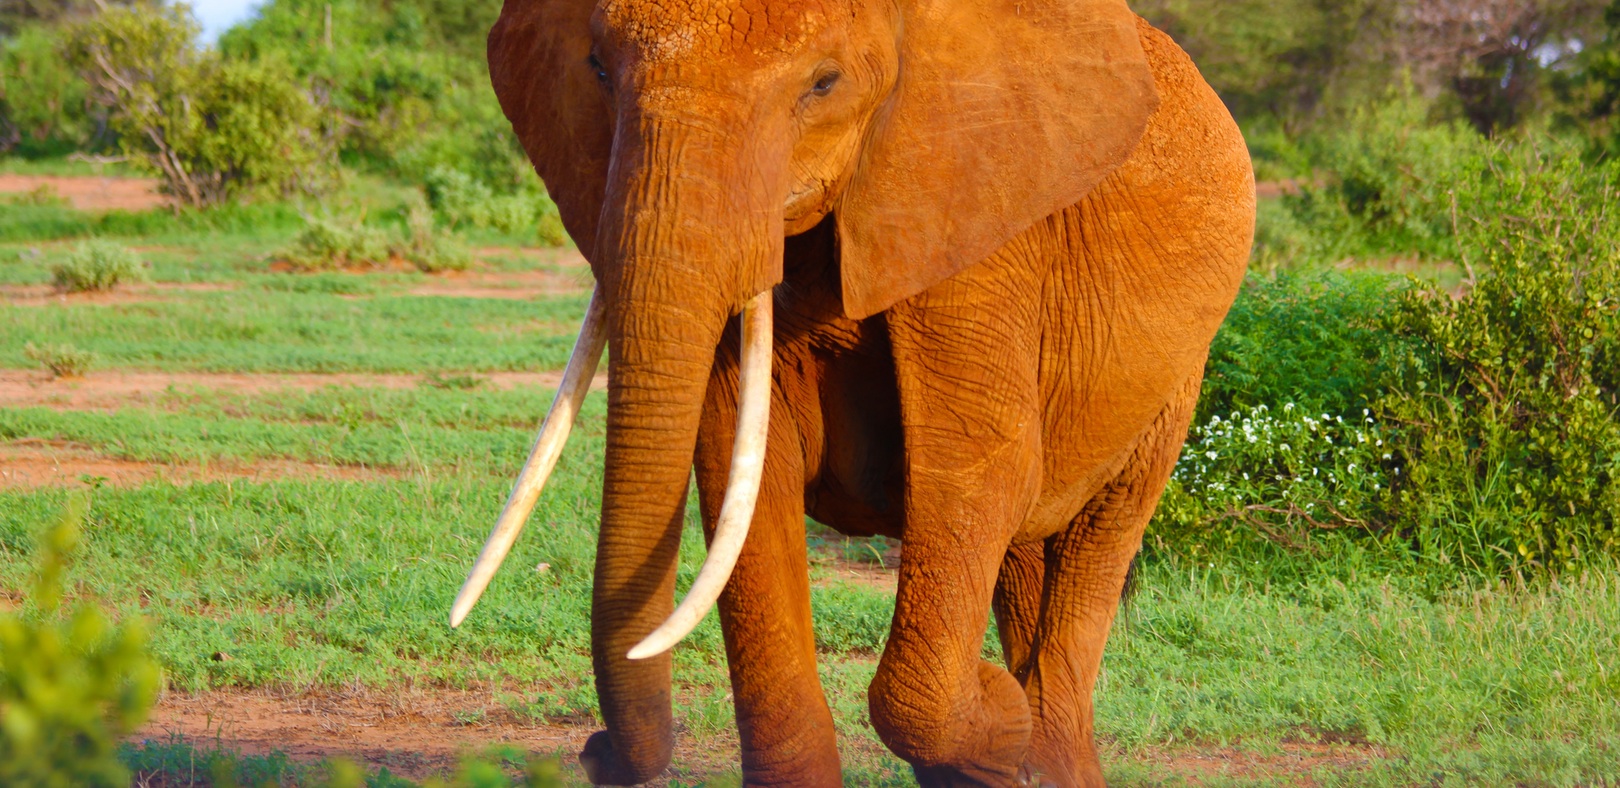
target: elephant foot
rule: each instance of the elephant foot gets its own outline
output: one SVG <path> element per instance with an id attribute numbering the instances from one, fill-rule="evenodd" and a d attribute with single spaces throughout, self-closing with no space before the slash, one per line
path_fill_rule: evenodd
<path id="1" fill-rule="evenodd" d="M 890 743 L 891 749 L 911 763 L 918 782 L 924 788 L 1000 788 L 1017 785 L 1031 734 L 1031 721 L 1028 703 L 1022 687 L 1011 674 L 997 666 L 981 661 L 977 671 L 983 705 L 970 718 L 938 720 L 907 732 Z"/>
<path id="2" fill-rule="evenodd" d="M 578 759 L 592 785 L 631 786 L 646 783 L 661 774 L 668 766 L 672 753 L 667 749 L 650 757 L 633 758 L 617 752 L 608 731 L 598 731 L 589 737 Z"/>

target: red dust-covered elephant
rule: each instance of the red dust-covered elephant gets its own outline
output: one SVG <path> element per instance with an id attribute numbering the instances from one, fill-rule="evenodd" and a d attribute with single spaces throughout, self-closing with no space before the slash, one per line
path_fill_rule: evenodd
<path id="1" fill-rule="evenodd" d="M 1253 172 L 1239 130 L 1185 53 L 1117 0 L 509 0 L 489 37 L 489 63 L 498 98 L 596 277 L 596 291 L 558 399 L 520 481 L 451 615 L 460 624 L 534 506 L 605 344 L 610 356 L 607 440 L 592 619 L 594 670 L 606 729 L 590 738 L 580 759 L 595 784 L 646 782 L 666 769 L 673 747 L 670 649 L 717 602 L 724 630 L 747 784 L 829 786 L 842 783 L 832 717 L 817 678 L 804 527 L 806 515 L 848 534 L 898 537 L 904 543 L 892 629 L 868 694 L 873 727 L 925 785 L 1101 785 L 1090 699 L 1127 570 L 1185 438 L 1209 344 L 1240 286 L 1254 230 Z M 693 466 L 711 550 L 681 607 L 674 607 L 677 548 Z M 994 611 L 1006 665 L 981 660 L 980 643 Z"/>

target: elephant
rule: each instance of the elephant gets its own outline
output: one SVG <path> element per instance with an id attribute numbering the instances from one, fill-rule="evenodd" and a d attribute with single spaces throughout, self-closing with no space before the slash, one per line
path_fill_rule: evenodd
<path id="1" fill-rule="evenodd" d="M 604 729 L 588 738 L 579 760 L 593 784 L 642 784 L 666 770 L 673 752 L 670 649 L 717 604 L 732 684 L 744 780 L 748 785 L 841 785 L 834 720 L 818 680 L 806 540 L 806 517 L 846 534 L 901 540 L 894 617 L 868 692 L 871 726 L 925 786 L 1102 785 L 1094 734 L 1092 694 L 1126 577 L 1187 435 L 1212 340 L 1245 277 L 1256 217 L 1253 168 L 1238 126 L 1183 50 L 1117 0 L 507 0 L 487 40 L 491 79 L 501 106 L 595 278 L 595 291 L 558 396 L 503 512 L 451 612 L 460 625 L 524 527 L 606 346 L 609 378 L 600 529 L 593 579 L 591 646 Z M 690 592 L 675 606 L 677 547 L 694 474 L 709 552 Z M 1005 664 L 981 659 L 981 643 L 994 613 Z"/>

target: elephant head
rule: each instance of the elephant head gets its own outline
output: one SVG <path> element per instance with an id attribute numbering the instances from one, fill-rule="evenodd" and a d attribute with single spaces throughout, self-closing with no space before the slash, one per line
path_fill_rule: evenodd
<path id="1" fill-rule="evenodd" d="M 576 355 L 536 451 L 452 615 L 459 624 L 517 533 L 555 457 L 605 338 L 611 360 L 607 448 L 592 624 L 594 663 L 609 739 L 594 739 L 586 753 L 593 780 L 623 784 L 648 779 L 666 765 L 671 749 L 668 648 L 703 616 L 718 593 L 750 519 L 769 395 L 770 289 L 782 280 L 784 239 L 830 221 L 836 229 L 844 313 L 854 319 L 876 314 L 985 258 L 1030 225 L 1080 199 L 1132 153 L 1158 100 L 1131 12 L 1122 0 L 508 0 L 488 40 L 495 93 L 599 283 Z M 746 307 L 742 402 L 732 484 L 707 564 L 686 604 L 670 623 L 677 547 L 704 392 L 724 325 Z"/>

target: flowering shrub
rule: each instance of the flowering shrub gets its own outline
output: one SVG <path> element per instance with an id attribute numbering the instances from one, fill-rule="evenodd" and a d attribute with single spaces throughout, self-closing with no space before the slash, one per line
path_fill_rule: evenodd
<path id="1" fill-rule="evenodd" d="M 1266 404 L 1239 410 L 1226 417 L 1216 415 L 1193 428 L 1164 499 L 1155 533 L 1201 542 L 1233 542 L 1255 535 L 1291 548 L 1312 549 L 1310 531 L 1352 528 L 1372 530 L 1378 527 L 1372 515 L 1379 510 L 1399 467 L 1394 467 L 1385 431 L 1366 409 L 1353 419 L 1308 411 L 1289 402 L 1274 413 Z"/>

